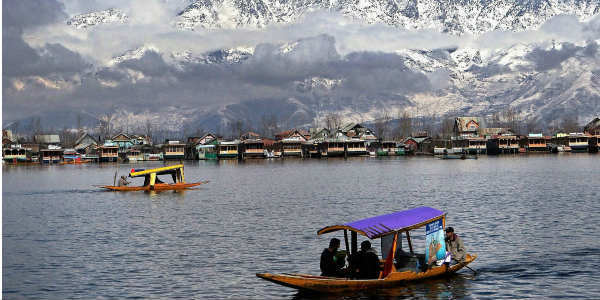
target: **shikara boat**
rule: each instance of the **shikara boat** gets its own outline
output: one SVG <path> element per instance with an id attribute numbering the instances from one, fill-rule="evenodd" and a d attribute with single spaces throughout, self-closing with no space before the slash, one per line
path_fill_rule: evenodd
<path id="1" fill-rule="evenodd" d="M 207 183 L 208 181 L 189 183 L 184 182 L 184 168 L 183 164 L 178 164 L 176 165 L 146 170 L 144 169 L 132 169 L 128 176 L 132 178 L 139 177 L 144 177 L 144 182 L 143 186 L 99 186 L 102 188 L 114 191 L 153 191 L 176 190 L 181 190 Z M 157 175 L 171 175 L 174 183 L 165 183 L 159 180 Z"/>
<path id="2" fill-rule="evenodd" d="M 477 255 L 467 254 L 465 260 L 459 263 L 448 266 L 444 264 L 437 265 L 438 260 L 445 257 L 444 229 L 446 213 L 430 207 L 421 207 L 408 210 L 361 220 L 341 225 L 333 225 L 321 229 L 316 233 L 319 235 L 344 229 L 344 236 L 347 253 L 357 253 L 357 233 L 371 239 L 382 239 L 383 267 L 378 279 L 358 279 L 284 273 L 283 274 L 257 273 L 257 277 L 285 286 L 297 289 L 328 293 L 349 292 L 374 289 L 382 289 L 396 287 L 408 281 L 420 280 L 455 273 L 476 259 Z M 426 227 L 426 255 L 415 254 L 409 232 L 422 227 Z M 403 233 L 406 237 L 410 252 L 404 252 L 401 248 L 401 242 Z M 348 250 L 348 231 L 351 231 L 352 248 Z"/>

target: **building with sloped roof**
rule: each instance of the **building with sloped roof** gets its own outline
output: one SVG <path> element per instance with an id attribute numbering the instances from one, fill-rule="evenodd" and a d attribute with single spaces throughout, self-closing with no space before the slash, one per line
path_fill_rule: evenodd
<path id="1" fill-rule="evenodd" d="M 595 118 L 587 124 L 584 128 L 584 133 L 591 135 L 600 135 L 600 118 L 596 117 L 598 118 Z"/>
<path id="2" fill-rule="evenodd" d="M 462 137 L 475 136 L 479 135 L 479 130 L 483 127 L 483 123 L 480 117 L 458 117 L 455 119 L 454 130 L 454 135 L 458 137 Z"/>

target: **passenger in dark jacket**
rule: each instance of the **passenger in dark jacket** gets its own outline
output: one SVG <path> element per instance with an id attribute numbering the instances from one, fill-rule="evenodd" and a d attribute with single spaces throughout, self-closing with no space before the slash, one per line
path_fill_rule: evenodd
<path id="1" fill-rule="evenodd" d="M 355 256 L 352 261 L 353 265 L 354 276 L 359 279 L 376 279 L 379 277 L 380 269 L 380 262 L 378 256 L 375 251 L 371 246 L 371 243 L 368 241 L 363 241 L 361 244 L 361 250 L 357 252 Z"/>
<path id="2" fill-rule="evenodd" d="M 332 238 L 330 241 L 329 247 L 324 249 L 321 255 L 320 262 L 321 276 L 340 277 L 344 276 L 341 269 L 336 262 L 335 254 L 340 245 L 340 240 L 336 238 Z"/>

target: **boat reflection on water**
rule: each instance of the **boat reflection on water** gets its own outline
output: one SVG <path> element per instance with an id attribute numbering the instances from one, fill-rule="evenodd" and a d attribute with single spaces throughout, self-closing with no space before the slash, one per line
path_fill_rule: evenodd
<path id="1" fill-rule="evenodd" d="M 470 286 L 476 277 L 466 272 L 461 273 L 455 273 L 442 277 L 434 278 L 419 282 L 408 282 L 395 288 L 390 288 L 375 290 L 369 290 L 358 292 L 329 294 L 319 293 L 315 293 L 308 291 L 299 291 L 291 298 L 295 300 L 351 300 L 358 299 L 381 300 L 404 299 L 423 299 L 424 297 L 428 299 L 462 299 L 471 296 L 469 291 L 471 290 Z"/>

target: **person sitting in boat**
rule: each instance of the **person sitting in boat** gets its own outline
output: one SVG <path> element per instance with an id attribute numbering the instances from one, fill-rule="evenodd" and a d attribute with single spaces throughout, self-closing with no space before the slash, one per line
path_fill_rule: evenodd
<path id="1" fill-rule="evenodd" d="M 126 186 L 130 183 L 126 180 L 126 176 L 121 176 L 119 180 L 118 186 Z"/>
<path id="2" fill-rule="evenodd" d="M 451 259 L 456 262 L 459 263 L 464 261 L 466 257 L 466 250 L 463 243 L 461 239 L 458 235 L 454 233 L 453 227 L 447 227 L 445 231 L 446 231 L 445 244 L 446 242 L 446 249 L 451 255 Z"/>
<path id="3" fill-rule="evenodd" d="M 340 246 L 340 240 L 336 238 L 332 238 L 329 243 L 329 247 L 324 249 L 321 255 L 320 262 L 320 268 L 322 273 L 321 276 L 338 277 L 343 277 L 344 274 L 340 266 L 336 261 L 337 257 L 336 258 L 336 253 Z"/>
<path id="4" fill-rule="evenodd" d="M 359 279 L 376 279 L 379 277 L 380 267 L 380 262 L 377 254 L 375 250 L 371 247 L 371 243 L 368 241 L 363 241 L 361 244 L 361 250 L 356 253 L 352 260 L 352 265 L 354 276 Z"/>

